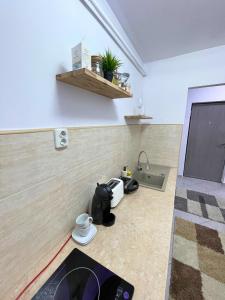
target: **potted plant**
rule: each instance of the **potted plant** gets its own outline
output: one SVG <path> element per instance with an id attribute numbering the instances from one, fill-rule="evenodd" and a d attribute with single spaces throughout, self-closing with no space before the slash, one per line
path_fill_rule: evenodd
<path id="1" fill-rule="evenodd" d="M 101 56 L 101 65 L 104 76 L 104 78 L 112 82 L 113 76 L 114 71 L 115 71 L 122 65 L 121 61 L 112 54 L 110 50 L 106 50 L 105 54 Z"/>

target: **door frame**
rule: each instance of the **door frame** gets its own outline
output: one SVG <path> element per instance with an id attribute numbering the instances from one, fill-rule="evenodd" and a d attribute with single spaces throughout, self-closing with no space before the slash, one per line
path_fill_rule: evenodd
<path id="1" fill-rule="evenodd" d="M 178 170 L 178 176 L 184 176 L 184 168 L 186 149 L 189 124 L 191 113 L 191 109 L 192 103 L 219 102 L 225 101 L 225 83 L 218 83 L 220 84 L 213 83 L 215 84 L 211 84 L 199 86 L 194 86 L 194 85 L 187 87 L 187 96 L 185 105 L 183 114 L 184 113 L 182 125 L 182 133 L 181 137 L 179 157 Z"/>
<path id="2" fill-rule="evenodd" d="M 192 115 L 192 110 L 194 105 L 200 105 L 221 104 L 225 104 L 225 100 L 221 100 L 223 101 L 214 101 L 198 102 L 192 102 L 191 105 L 191 111 L 189 121 L 188 127 L 188 131 L 186 143 L 185 156 L 184 162 L 183 175 L 184 177 L 185 172 L 186 160 L 187 156 L 188 140 L 189 142 L 190 127 Z M 223 173 L 221 179 L 221 183 L 225 183 L 225 157 L 224 160 L 224 164 Z M 199 179 L 199 178 L 189 176 L 189 178 L 194 178 Z"/>

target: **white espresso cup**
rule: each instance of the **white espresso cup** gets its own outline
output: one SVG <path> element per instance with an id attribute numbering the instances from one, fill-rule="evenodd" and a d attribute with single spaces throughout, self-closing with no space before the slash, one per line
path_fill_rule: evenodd
<path id="1" fill-rule="evenodd" d="M 76 230 L 77 234 L 84 237 L 85 236 L 87 236 L 90 230 L 90 226 L 93 221 L 93 218 L 88 215 L 87 213 L 84 213 L 80 215 L 76 218 Z"/>

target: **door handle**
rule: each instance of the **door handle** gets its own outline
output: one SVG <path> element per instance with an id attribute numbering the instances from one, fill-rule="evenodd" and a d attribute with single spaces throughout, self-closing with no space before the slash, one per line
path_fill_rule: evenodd
<path id="1" fill-rule="evenodd" d="M 222 144 L 218 144 L 217 147 L 221 148 L 219 147 L 225 147 L 225 143 L 220 143 Z"/>

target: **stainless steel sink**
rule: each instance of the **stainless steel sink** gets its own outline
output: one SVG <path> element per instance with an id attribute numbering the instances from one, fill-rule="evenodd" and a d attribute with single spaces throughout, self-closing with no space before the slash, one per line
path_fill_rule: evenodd
<path id="1" fill-rule="evenodd" d="M 146 163 L 140 163 L 138 168 L 135 172 L 133 178 L 137 180 L 141 186 L 147 187 L 148 188 L 155 189 L 161 191 L 165 191 L 168 178 L 170 169 L 170 167 L 152 164 L 150 164 L 150 169 Z"/>

